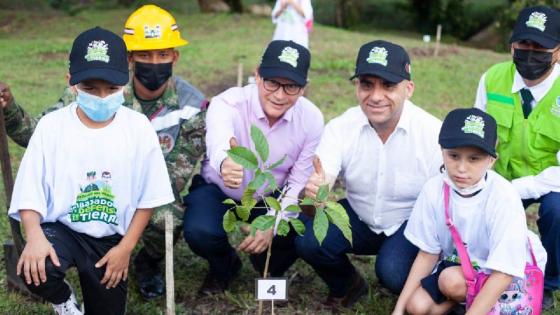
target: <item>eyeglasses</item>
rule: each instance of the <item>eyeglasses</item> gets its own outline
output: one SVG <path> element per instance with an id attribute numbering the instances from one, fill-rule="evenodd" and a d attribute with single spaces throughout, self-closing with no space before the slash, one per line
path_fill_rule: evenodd
<path id="1" fill-rule="evenodd" d="M 263 85 L 266 90 L 270 92 L 275 92 L 281 87 L 283 88 L 284 92 L 288 95 L 295 95 L 299 93 L 303 87 L 299 85 L 290 83 L 286 84 L 283 84 L 275 80 L 271 79 L 263 79 Z"/>

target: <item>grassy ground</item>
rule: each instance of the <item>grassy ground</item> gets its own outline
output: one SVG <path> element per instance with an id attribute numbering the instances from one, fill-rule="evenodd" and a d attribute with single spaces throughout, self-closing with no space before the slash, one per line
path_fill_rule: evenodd
<path id="1" fill-rule="evenodd" d="M 406 46 L 412 58 L 413 79 L 416 85 L 413 101 L 440 118 L 452 108 L 471 107 L 479 77 L 489 66 L 501 60 L 506 60 L 508 56 L 495 53 L 452 46 L 443 46 L 437 59 L 432 56 L 433 48 L 420 41 L 421 35 L 372 30 L 367 33 L 355 33 L 318 25 L 311 36 L 312 61 L 307 96 L 323 110 L 327 121 L 356 103 L 353 87 L 347 79 L 352 73 L 356 54 L 360 45 L 374 39 L 385 39 Z M 67 70 L 67 55 L 72 41 L 76 35 L 87 28 L 98 25 L 108 28 L 120 34 L 129 10 L 87 11 L 70 18 L 55 12 L 36 12 L 0 11 L 0 80 L 9 83 L 16 98 L 31 114 L 38 114 L 47 106 L 55 102 L 65 86 L 65 74 Z M 180 48 L 181 58 L 175 72 L 186 78 L 210 97 L 235 84 L 238 60 L 243 63 L 246 77 L 254 69 L 265 46 L 271 37 L 273 29 L 269 19 L 230 15 L 196 15 L 176 15 L 183 36 L 190 40 L 190 45 Z M 182 240 L 176 248 L 175 263 L 177 313 L 182 314 L 253 314 L 257 308 L 254 299 L 254 278 L 259 276 L 252 270 L 246 256 L 240 278 L 233 282 L 230 292 L 220 297 L 198 299 L 195 293 L 205 274 L 206 264 L 194 256 Z M 290 303 L 277 311 L 281 314 L 331 314 L 320 303 L 327 295 L 326 287 L 308 266 L 299 261 L 290 271 Z M 371 283 L 370 293 L 349 314 L 388 314 L 396 299 L 381 292 L 373 271 L 373 257 L 354 257 L 353 259 Z M 0 290 L 0 314 L 47 314 L 51 311 L 48 305 L 33 302 L 16 294 Z M 164 301 L 146 302 L 139 297 L 135 283 L 131 281 L 129 287 L 128 314 L 164 314 Z M 23 150 L 10 142 L 14 175 Z M 5 240 L 9 234 L 6 217 L 0 215 L 0 237 Z M 0 196 L 0 209 L 6 209 L 3 192 Z M 5 287 L 4 271 L 0 271 L 0 286 Z M 233 234 L 231 243 L 238 243 L 241 236 Z M 75 273 L 70 280 L 77 286 Z"/>

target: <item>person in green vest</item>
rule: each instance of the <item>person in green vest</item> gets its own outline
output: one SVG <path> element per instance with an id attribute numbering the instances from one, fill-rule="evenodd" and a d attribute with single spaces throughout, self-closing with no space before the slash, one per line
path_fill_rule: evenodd
<path id="1" fill-rule="evenodd" d="M 147 116 L 157 133 L 167 167 L 176 201 L 156 208 L 152 217 L 142 236 L 142 247 L 134 259 L 134 277 L 137 281 L 140 293 L 145 298 L 150 299 L 162 296 L 165 288 L 161 267 L 165 252 L 164 239 L 164 213 L 170 210 L 174 218 L 174 242 L 178 240 L 182 226 L 184 208 L 180 194 L 188 187 L 195 172 L 206 151 L 205 144 L 205 121 L 207 101 L 202 92 L 179 76 L 173 75 L 173 70 L 179 59 L 180 54 L 177 48 L 189 44 L 181 36 L 179 28 L 174 17 L 167 11 L 155 5 L 144 5 L 135 11 L 128 17 L 124 27 L 123 39 L 127 47 L 130 73 L 130 82 L 123 87 L 124 101 L 123 106 L 131 108 Z M 40 117 L 50 112 L 66 106 L 76 100 L 76 90 L 72 87 L 67 88 L 57 103 L 43 112 L 39 117 L 34 117 L 25 111 L 23 106 L 17 102 L 11 92 L 10 86 L 0 81 L 0 108 L 4 111 L 7 133 L 13 141 L 26 148 Z"/>
<path id="2" fill-rule="evenodd" d="M 560 23 L 560 12 L 553 8 L 542 6 L 524 8 L 517 18 L 510 41 L 511 45 L 512 60 L 494 65 L 481 77 L 474 106 L 486 111 L 496 119 L 498 126 L 498 158 L 494 167 L 497 172 L 512 182 L 519 194 L 526 208 L 533 203 L 539 203 L 539 218 L 537 222 L 542 242 L 548 254 L 548 259 L 545 272 L 545 289 L 543 301 L 543 310 L 554 307 L 553 292 L 560 287 L 560 120 Z"/>

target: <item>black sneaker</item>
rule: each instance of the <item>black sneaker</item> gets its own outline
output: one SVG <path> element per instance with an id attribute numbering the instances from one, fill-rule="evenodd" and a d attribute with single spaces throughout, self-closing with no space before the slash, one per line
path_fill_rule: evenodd
<path id="1" fill-rule="evenodd" d="M 368 293 L 369 287 L 366 281 L 356 269 L 352 277 L 352 282 L 350 287 L 347 291 L 345 295 L 341 297 L 335 297 L 329 294 L 329 295 L 324 305 L 332 309 L 340 309 L 340 307 L 351 308 L 360 298 Z"/>
<path id="2" fill-rule="evenodd" d="M 231 268 L 230 276 L 225 280 L 217 278 L 214 273 L 209 271 L 206 275 L 204 280 L 201 286 L 198 291 L 198 296 L 210 296 L 218 294 L 222 294 L 228 288 L 231 281 L 236 277 L 237 277 L 242 266 L 242 263 L 238 255 L 236 253 Z"/>
<path id="3" fill-rule="evenodd" d="M 545 289 L 544 291 L 542 305 L 542 309 L 543 311 L 546 310 L 554 309 L 555 308 L 555 304 L 554 291 L 552 290 Z"/>
<path id="4" fill-rule="evenodd" d="M 165 292 L 165 285 L 162 273 L 160 267 L 160 260 L 150 257 L 143 248 L 138 253 L 134 259 L 135 271 L 135 275 L 141 296 L 146 299 L 154 299 L 163 296 Z"/>

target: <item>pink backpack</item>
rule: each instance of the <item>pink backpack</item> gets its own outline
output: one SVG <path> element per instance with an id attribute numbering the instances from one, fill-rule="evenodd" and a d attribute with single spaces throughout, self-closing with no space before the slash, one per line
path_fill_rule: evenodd
<path id="1" fill-rule="evenodd" d="M 525 269 L 525 279 L 514 278 L 512 282 L 499 298 L 488 314 L 489 315 L 540 315 L 541 313 L 544 284 L 544 279 L 542 271 L 538 267 L 530 240 L 528 242 L 532 259 L 532 264 L 527 263 Z M 483 272 L 476 272 L 472 266 L 470 258 L 461 238 L 450 217 L 449 204 L 449 186 L 444 182 L 444 202 L 446 223 L 449 228 L 456 248 L 461 261 L 461 266 L 467 285 L 466 308 L 469 309 L 475 298 L 490 275 Z"/>

